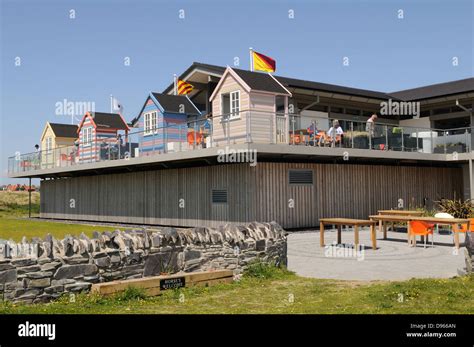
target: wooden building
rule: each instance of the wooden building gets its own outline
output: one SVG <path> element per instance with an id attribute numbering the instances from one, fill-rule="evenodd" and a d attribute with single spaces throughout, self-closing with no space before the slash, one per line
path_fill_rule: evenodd
<path id="1" fill-rule="evenodd" d="M 137 134 L 139 155 L 106 161 L 97 160 L 97 149 L 82 149 L 84 161 L 72 167 L 34 168 L 25 169 L 18 164 L 30 160 L 27 156 L 11 162 L 9 172 L 11 177 L 41 177 L 41 217 L 110 222 L 183 226 L 216 226 L 227 222 L 276 221 L 286 228 L 304 228 L 317 226 L 320 217 L 341 217 L 364 218 L 380 209 L 425 207 L 431 209 L 440 198 L 474 198 L 473 150 L 474 138 L 471 134 L 474 127 L 474 78 L 390 93 L 358 89 L 204 64 L 194 63 L 178 79 L 192 83 L 195 89 L 187 96 L 174 96 L 172 85 L 161 93 L 149 93 L 142 109 L 132 123 Z M 87 144 L 88 136 L 104 135 L 106 139 L 115 137 L 118 129 L 130 136 L 126 122 L 116 117 L 121 126 L 98 127 L 97 118 L 86 115 L 80 127 L 80 139 Z M 415 115 L 380 113 L 382 105 L 389 102 L 413 102 L 420 107 L 420 113 Z M 340 143 L 320 143 L 315 140 L 313 128 L 325 134 L 336 121 L 344 132 Z M 182 146 L 190 134 L 207 119 L 210 124 L 206 145 Z M 372 131 L 367 124 L 367 120 L 374 113 L 380 114 Z M 93 128 L 91 135 L 85 133 L 84 127 Z M 124 143 L 131 148 L 131 139 Z M 458 127 L 467 122 L 467 127 Z"/>
<path id="2" fill-rule="evenodd" d="M 41 145 L 40 147 L 41 151 L 41 162 L 43 168 L 52 167 L 56 166 L 59 162 L 60 166 L 69 159 L 69 147 L 73 146 L 78 137 L 77 133 L 78 127 L 77 125 L 64 124 L 47 122 L 43 130 L 40 141 Z"/>
<path id="3" fill-rule="evenodd" d="M 120 114 L 116 114 L 99 112 L 87 112 L 83 117 L 78 128 L 78 136 L 79 140 L 78 153 L 77 157 L 79 162 L 92 162 L 101 160 L 110 159 L 111 155 L 111 148 L 113 148 L 113 154 L 119 156 L 119 149 L 128 135 L 129 128 L 127 124 Z"/>

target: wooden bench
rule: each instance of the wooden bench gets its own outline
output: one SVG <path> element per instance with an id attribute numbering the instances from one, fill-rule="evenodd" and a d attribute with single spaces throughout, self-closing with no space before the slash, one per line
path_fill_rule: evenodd
<path id="1" fill-rule="evenodd" d="M 371 235 L 372 247 L 375 251 L 376 247 L 376 235 L 375 228 L 376 222 L 369 220 L 354 219 L 344 218 L 320 218 L 320 246 L 324 247 L 325 244 L 324 239 L 324 226 L 325 224 L 337 226 L 337 243 L 341 245 L 341 232 L 342 226 L 354 226 L 354 243 L 356 247 L 359 245 L 359 227 L 364 226 L 370 226 Z"/>
<path id="2" fill-rule="evenodd" d="M 195 286 L 209 286 L 222 283 L 231 283 L 233 280 L 233 270 L 214 270 L 212 271 L 195 272 L 185 273 L 179 273 L 171 275 L 165 275 L 149 277 L 145 277 L 137 279 L 122 280 L 93 284 L 91 287 L 91 293 L 105 295 L 109 295 L 124 291 L 129 287 L 142 289 L 147 295 L 151 296 L 160 295 L 163 290 Z"/>

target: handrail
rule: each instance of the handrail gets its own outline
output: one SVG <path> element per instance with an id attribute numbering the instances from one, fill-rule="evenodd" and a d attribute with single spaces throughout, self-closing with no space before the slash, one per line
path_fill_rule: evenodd
<path id="1" fill-rule="evenodd" d="M 153 134 L 152 153 L 166 153 L 171 143 L 180 143 L 173 150 L 183 150 L 183 144 L 191 145 L 192 149 L 199 148 L 203 140 L 202 136 L 193 135 L 191 139 L 186 134 L 194 131 L 195 133 L 205 127 L 209 127 L 209 131 L 204 132 L 205 136 L 210 136 L 210 147 L 214 142 L 223 141 L 229 145 L 236 135 L 233 131 L 233 122 L 245 117 L 245 126 L 246 132 L 243 140 L 247 143 L 254 143 L 254 131 L 267 132 L 265 139 L 270 143 L 283 143 L 295 145 L 295 129 L 295 125 L 298 121 L 303 122 L 322 120 L 325 125 L 320 128 L 330 127 L 333 119 L 350 123 L 345 130 L 346 134 L 351 134 L 351 147 L 354 148 L 354 132 L 365 132 L 367 120 L 350 119 L 339 115 L 335 116 L 330 114 L 326 117 L 315 115 L 304 115 L 300 113 L 289 113 L 250 109 L 239 110 L 239 118 L 230 118 L 235 113 L 228 113 L 179 122 L 167 122 L 146 131 L 142 129 L 120 134 L 120 142 L 117 136 L 106 141 L 101 138 L 96 138 L 91 142 L 95 151 L 104 149 L 100 146 L 105 142 L 108 149 L 108 155 L 105 159 L 97 157 L 96 161 L 120 159 L 125 152 L 130 153 L 136 148 L 140 148 L 140 153 L 145 150 L 141 146 L 143 139 Z M 470 150 L 471 127 L 463 127 L 448 129 L 440 129 L 375 121 L 374 126 L 377 132 L 382 132 L 388 144 L 389 128 L 400 128 L 400 132 L 391 131 L 395 135 L 400 137 L 402 151 L 406 148 L 419 150 L 421 145 L 418 141 L 423 138 L 427 139 L 426 135 L 420 136 L 420 132 L 431 132 L 431 151 L 424 153 L 434 153 L 434 147 L 444 146 L 444 153 L 447 153 L 447 145 L 448 137 L 455 136 L 456 141 L 461 137 L 457 143 L 461 143 L 466 146 L 463 150 Z M 8 172 L 10 172 L 10 160 L 21 160 L 40 161 L 40 165 L 44 164 L 56 166 L 55 159 L 61 160 L 64 155 L 79 157 L 78 150 L 84 152 L 84 144 L 79 138 L 75 145 L 61 146 L 48 150 L 41 150 L 8 157 L 9 161 Z M 405 136 L 418 139 L 416 145 L 405 147 Z M 268 116 L 268 126 L 258 128 L 254 122 L 260 122 Z M 173 139 L 173 128 L 178 128 L 179 136 L 177 141 Z M 369 149 L 374 149 L 372 145 L 373 135 L 369 135 Z M 111 154 L 111 149 L 118 145 L 118 157 L 115 152 Z M 81 158 L 75 164 L 79 165 L 85 163 Z M 157 136 L 161 131 L 163 136 L 157 140 Z M 110 143 L 113 138 L 118 143 Z M 18 165 L 13 162 L 13 169 Z M 438 133 L 435 140 L 433 134 Z M 318 129 L 323 132 L 328 129 Z M 460 132 L 457 134 L 449 134 L 454 132 Z M 143 155 L 149 155 L 145 151 Z M 319 128 L 318 123 L 314 124 Z M 461 138 L 465 134 L 465 139 Z"/>

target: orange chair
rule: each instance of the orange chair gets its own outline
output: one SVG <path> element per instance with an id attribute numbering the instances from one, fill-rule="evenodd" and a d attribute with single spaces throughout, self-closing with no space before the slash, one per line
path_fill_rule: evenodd
<path id="1" fill-rule="evenodd" d="M 432 236 L 432 247 L 434 244 L 434 238 L 433 231 L 434 225 L 426 223 L 422 221 L 410 221 L 410 245 L 413 245 L 412 244 L 416 246 L 416 236 L 423 236 L 425 237 L 424 242 L 424 248 L 426 248 L 426 244 L 428 236 L 430 233 Z"/>
<path id="2" fill-rule="evenodd" d="M 201 143 L 203 138 L 203 134 L 201 133 L 196 133 L 196 135 L 195 137 L 195 132 L 192 130 L 187 133 L 187 136 L 188 144 L 191 146 L 195 145 L 193 144 L 200 145 Z"/>

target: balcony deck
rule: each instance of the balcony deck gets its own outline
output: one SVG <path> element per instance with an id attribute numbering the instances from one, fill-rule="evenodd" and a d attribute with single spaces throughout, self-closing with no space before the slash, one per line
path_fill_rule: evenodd
<path id="1" fill-rule="evenodd" d="M 309 117 L 298 115 L 287 115 L 250 111 L 241 111 L 238 117 L 214 116 L 206 129 L 203 124 L 210 121 L 202 120 L 174 125 L 172 130 L 179 133 L 179 142 L 168 141 L 167 137 L 168 127 L 155 129 L 150 133 L 161 135 L 163 140 L 151 144 L 149 139 L 150 131 L 146 133 L 138 131 L 127 135 L 124 143 L 120 142 L 115 146 L 102 147 L 102 143 L 85 143 L 83 148 L 94 148 L 95 153 L 91 160 L 83 160 L 81 156 L 81 144 L 17 156 L 9 158 L 8 175 L 13 178 L 37 177 L 41 178 L 96 174 L 104 172 L 122 172 L 148 169 L 154 167 L 162 168 L 212 164 L 222 162 L 222 158 L 234 151 L 241 153 L 257 153 L 257 161 L 327 161 L 344 163 L 367 162 L 394 164 L 402 162 L 424 164 L 454 165 L 472 160 L 470 128 L 445 130 L 408 127 L 395 124 L 377 123 L 370 136 L 366 130 L 366 122 L 338 119 L 345 127 L 344 137 L 321 144 L 316 134 L 327 140 L 327 130 L 333 122 L 332 118 Z M 140 143 L 148 143 L 148 148 L 141 147 Z"/>
<path id="2" fill-rule="evenodd" d="M 163 153 L 141 157 L 83 163 L 68 166 L 47 168 L 10 173 L 8 177 L 17 178 L 32 178 L 65 177 L 96 174 L 103 172 L 123 172 L 138 171 L 153 168 L 163 168 L 178 167 L 219 163 L 219 157 L 226 153 L 245 153 L 253 151 L 257 152 L 257 160 L 286 161 L 301 161 L 299 160 L 342 162 L 384 162 L 388 164 L 393 164 L 403 162 L 410 163 L 431 164 L 435 163 L 442 164 L 453 164 L 466 162 L 474 159 L 474 153 L 459 153 L 455 159 L 452 154 L 423 153 L 417 152 L 385 151 L 364 149 L 316 147 L 310 146 L 296 146 L 284 144 L 265 144 L 249 143 L 247 144 L 238 144 L 221 147 L 202 148 L 188 151 Z"/>

